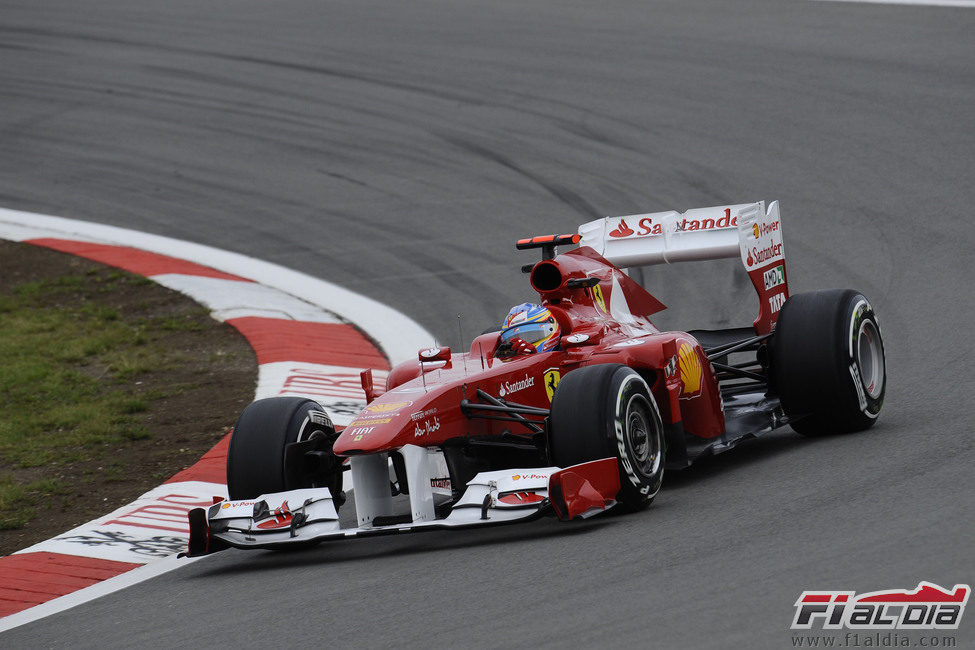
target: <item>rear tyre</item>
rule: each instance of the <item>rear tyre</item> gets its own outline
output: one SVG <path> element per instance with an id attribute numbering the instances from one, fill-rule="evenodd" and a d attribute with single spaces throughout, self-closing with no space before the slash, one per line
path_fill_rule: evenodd
<path id="1" fill-rule="evenodd" d="M 780 398 L 783 409 L 793 429 L 802 435 L 815 436 L 864 430 L 874 424 L 883 405 L 886 387 L 886 373 L 884 349 L 879 323 L 869 302 L 862 294 L 852 290 L 825 290 L 791 296 L 782 307 L 770 346 L 770 385 Z"/>
<path id="2" fill-rule="evenodd" d="M 252 499 L 261 495 L 312 486 L 296 484 L 295 472 L 285 471 L 285 451 L 288 444 L 319 439 L 330 449 L 336 435 L 332 422 L 319 404 L 309 399 L 297 397 L 276 397 L 256 401 L 246 407 L 237 420 L 230 441 L 227 464 L 228 491 L 231 500 Z"/>
<path id="3" fill-rule="evenodd" d="M 559 383 L 553 397 L 550 425 L 550 451 L 553 463 L 563 467 L 614 456 L 619 461 L 621 489 L 616 499 L 624 510 L 634 511 L 647 507 L 659 491 L 664 473 L 665 446 L 662 421 L 655 401 L 645 380 L 633 370 L 617 363 L 583 367 L 566 374 Z"/>

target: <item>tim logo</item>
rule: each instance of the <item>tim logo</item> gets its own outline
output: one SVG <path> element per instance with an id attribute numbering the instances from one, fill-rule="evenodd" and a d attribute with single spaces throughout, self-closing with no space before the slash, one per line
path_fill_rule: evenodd
<path id="1" fill-rule="evenodd" d="M 843 628 L 861 630 L 888 629 L 958 629 L 971 590 L 968 584 L 957 584 L 950 590 L 922 580 L 916 589 L 909 591 L 892 590 L 871 592 L 858 595 L 851 591 L 803 591 L 795 603 L 796 612 L 791 629 L 808 629 L 816 626 L 825 629 L 836 629 Z"/>

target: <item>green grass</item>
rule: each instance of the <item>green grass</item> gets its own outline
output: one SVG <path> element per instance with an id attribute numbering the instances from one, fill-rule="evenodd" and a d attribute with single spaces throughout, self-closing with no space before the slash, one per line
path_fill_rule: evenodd
<path id="1" fill-rule="evenodd" d="M 124 319 L 118 310 L 84 300 L 85 292 L 108 292 L 117 290 L 120 284 L 141 284 L 149 280 L 114 271 L 108 273 L 63 277 L 45 281 L 25 283 L 0 296 L 0 468 L 39 467 L 57 461 L 91 460 L 105 455 L 107 446 L 151 437 L 150 433 L 140 422 L 138 415 L 147 411 L 154 397 L 134 394 L 132 379 L 152 372 L 162 364 L 179 363 L 165 349 L 152 343 L 156 330 L 199 329 L 200 325 L 185 319 L 166 318 Z M 46 479 L 20 485 L 9 472 L 0 474 L 0 530 L 23 526 L 33 515 L 38 502 L 58 491 L 58 481 Z"/>
<path id="2" fill-rule="evenodd" d="M 25 484 L 18 483 L 10 475 L 0 475 L 0 530 L 14 529 L 23 527 L 34 515 L 34 508 L 40 501 L 65 492 L 57 479 L 41 479 Z"/>

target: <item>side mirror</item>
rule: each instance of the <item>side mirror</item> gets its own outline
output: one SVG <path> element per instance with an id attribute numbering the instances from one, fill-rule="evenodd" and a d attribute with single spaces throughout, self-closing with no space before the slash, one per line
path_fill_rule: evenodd
<path id="1" fill-rule="evenodd" d="M 420 350 L 418 354 L 418 358 L 421 363 L 428 362 L 442 361 L 446 362 L 451 359 L 451 347 L 434 347 Z"/>

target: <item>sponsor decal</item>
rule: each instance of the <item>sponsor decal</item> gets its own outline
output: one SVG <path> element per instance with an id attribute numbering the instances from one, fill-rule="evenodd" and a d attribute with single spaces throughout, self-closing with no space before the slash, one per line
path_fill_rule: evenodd
<path id="1" fill-rule="evenodd" d="M 754 241 L 753 245 L 744 247 L 742 251 L 742 258 L 747 270 L 757 266 L 761 266 L 784 258 L 781 222 L 777 219 L 769 222 L 763 221 L 757 221 L 751 224 L 751 237 Z M 766 290 L 784 283 L 784 269 L 783 267 L 781 279 L 770 273 L 765 273 Z"/>
<path id="2" fill-rule="evenodd" d="M 427 420 L 415 425 L 415 431 L 414 433 L 415 437 L 420 437 L 431 434 L 439 430 L 441 425 L 438 418 L 435 415 L 432 420 Z"/>
<path id="3" fill-rule="evenodd" d="M 843 628 L 861 630 L 888 629 L 958 629 L 971 590 L 968 584 L 957 584 L 950 590 L 922 580 L 914 590 L 888 590 L 857 594 L 852 591 L 803 591 L 794 604 L 796 612 L 791 625 L 791 629 L 808 629 L 815 626 L 827 629 Z"/>
<path id="4" fill-rule="evenodd" d="M 540 479 L 546 479 L 546 480 L 550 477 L 546 475 L 536 474 L 526 474 L 524 475 L 513 475 L 512 478 L 513 481 L 525 480 Z"/>
<path id="5" fill-rule="evenodd" d="M 534 385 L 534 378 L 526 374 L 525 378 L 521 380 L 513 382 L 503 382 L 499 389 L 499 396 L 503 397 L 506 395 L 513 393 L 518 392 Z"/>
<path id="6" fill-rule="evenodd" d="M 442 349 L 440 348 L 429 348 L 420 351 L 419 356 L 426 359 L 431 359 L 435 357 L 441 353 Z"/>
<path id="7" fill-rule="evenodd" d="M 438 409 L 435 407 L 423 411 L 419 411 L 414 413 L 410 416 L 412 421 L 418 421 L 426 418 L 437 413 Z"/>
<path id="8" fill-rule="evenodd" d="M 703 372 L 701 363 L 697 354 L 689 343 L 683 342 L 678 352 L 680 372 L 680 377 L 683 384 L 682 395 L 693 395 L 699 392 L 701 387 L 701 381 Z"/>
<path id="9" fill-rule="evenodd" d="M 363 439 L 363 437 L 373 431 L 375 427 L 373 425 L 368 427 L 349 427 L 346 432 L 346 433 L 352 437 L 353 441 L 359 441 Z"/>
<path id="10" fill-rule="evenodd" d="M 738 219 L 737 214 L 732 218 L 730 208 L 723 209 L 724 215 L 718 219 L 706 218 L 700 220 L 683 218 L 677 225 L 676 230 L 681 231 L 711 230 L 718 229 L 724 229 L 738 226 Z"/>
<path id="11" fill-rule="evenodd" d="M 358 419 L 353 421 L 348 425 L 349 427 L 366 426 L 384 424 L 391 422 L 391 418 L 367 418 L 365 419 Z"/>
<path id="12" fill-rule="evenodd" d="M 678 357 L 675 355 L 670 358 L 664 368 L 665 378 L 670 378 L 675 376 L 678 362 Z"/>
<path id="13" fill-rule="evenodd" d="M 746 259 L 746 263 L 749 268 L 781 257 L 782 253 L 782 243 L 774 243 L 769 246 L 761 249 L 753 247 L 748 251 L 748 255 Z"/>
<path id="14" fill-rule="evenodd" d="M 565 338 L 565 342 L 572 344 L 578 344 L 583 343 L 589 340 L 589 335 L 585 334 L 574 334 Z"/>
<path id="15" fill-rule="evenodd" d="M 684 217 L 676 223 L 676 231 L 684 231 L 711 230 L 734 228 L 738 226 L 738 215 L 732 216 L 730 208 L 724 208 L 722 216 L 715 218 L 710 217 L 697 219 Z M 636 223 L 637 227 L 635 231 L 622 217 L 617 227 L 608 233 L 611 238 L 649 237 L 663 235 L 663 223 L 656 222 L 650 217 L 642 217 Z"/>
<path id="16" fill-rule="evenodd" d="M 768 290 L 777 286 L 781 285 L 785 282 L 784 265 L 779 265 L 764 272 L 763 277 L 765 290 Z"/>
<path id="17" fill-rule="evenodd" d="M 321 411 L 313 410 L 308 412 L 308 416 L 312 423 L 324 426 L 331 428 L 333 425 L 332 421 L 328 414 Z"/>
<path id="18" fill-rule="evenodd" d="M 774 221 L 770 223 L 757 223 L 753 224 L 753 233 L 756 239 L 762 236 L 771 235 L 771 234 L 779 231 L 780 227 L 780 221 Z"/>
<path id="19" fill-rule="evenodd" d="M 609 313 L 608 312 L 601 287 L 597 284 L 591 288 L 592 296 L 594 304 L 599 307 L 599 309 L 605 313 Z"/>
<path id="20" fill-rule="evenodd" d="M 773 295 L 768 298 L 768 302 L 770 309 L 770 313 L 774 314 L 780 311 L 786 300 L 786 297 L 784 293 L 778 293 Z"/>
<path id="21" fill-rule="evenodd" d="M 550 368 L 545 371 L 544 376 L 544 383 L 547 396 L 550 402 L 553 400 L 555 390 L 559 383 L 561 378 L 560 372 L 558 368 Z"/>
<path id="22" fill-rule="evenodd" d="M 858 399 L 858 403 L 860 410 L 866 412 L 868 404 L 863 386 L 863 382 L 856 363 L 851 363 L 849 368 L 854 384 Z"/>
<path id="23" fill-rule="evenodd" d="M 404 407 L 410 406 L 414 403 L 411 401 L 402 401 L 400 402 L 378 403 L 373 403 L 367 406 L 362 412 L 365 413 L 392 413 Z"/>
<path id="24" fill-rule="evenodd" d="M 432 478 L 430 482 L 432 488 L 446 489 L 451 489 L 451 483 L 449 477 L 445 477 L 441 478 Z"/>
<path id="25" fill-rule="evenodd" d="M 662 224 L 658 223 L 653 223 L 652 218 L 644 217 L 638 222 L 639 228 L 638 235 L 643 236 L 651 236 L 663 234 Z"/>
<path id="26" fill-rule="evenodd" d="M 619 224 L 617 228 L 609 232 L 610 237 L 619 238 L 623 238 L 628 237 L 634 234 L 636 232 L 631 228 L 629 227 L 624 219 L 621 219 Z"/>
<path id="27" fill-rule="evenodd" d="M 225 501 L 221 503 L 221 509 L 228 509 L 232 507 L 252 507 L 257 502 L 251 501 Z"/>

